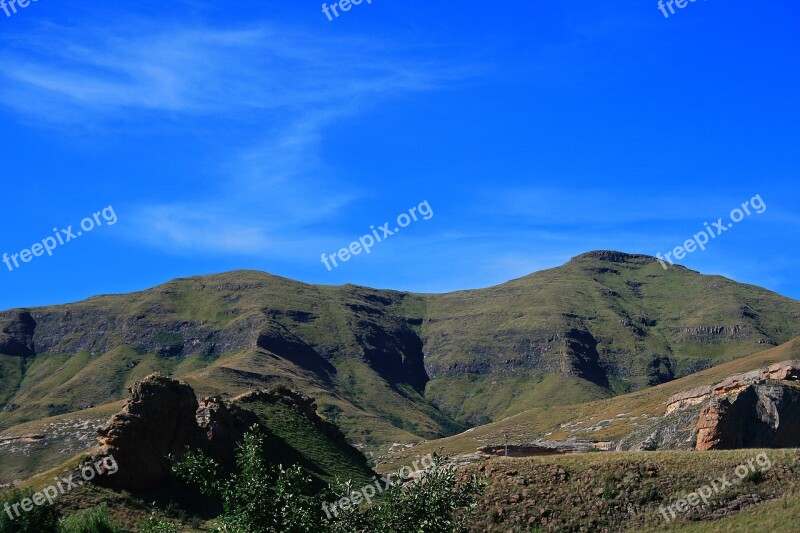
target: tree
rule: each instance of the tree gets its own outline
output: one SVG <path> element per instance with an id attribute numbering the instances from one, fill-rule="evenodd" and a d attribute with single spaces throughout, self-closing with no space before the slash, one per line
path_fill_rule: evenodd
<path id="1" fill-rule="evenodd" d="M 370 488 L 374 496 L 375 492 L 373 485 L 356 490 L 351 482 L 340 483 L 330 492 L 326 491 L 315 496 L 310 496 L 311 480 L 297 464 L 287 469 L 270 465 L 265 457 L 263 447 L 264 435 L 255 425 L 241 443 L 236 462 L 237 471 L 224 480 L 221 465 L 198 451 L 189 451 L 181 461 L 173 460 L 173 468 L 179 477 L 198 486 L 204 494 L 220 498 L 224 508 L 217 531 L 225 533 L 371 533 L 377 531 L 388 533 L 453 533 L 466 531 L 466 521 L 483 489 L 483 484 L 473 474 L 460 479 L 456 467 L 446 466 L 442 457 L 435 453 L 431 466 L 416 480 L 405 481 L 402 468 L 394 480 L 382 487 L 382 497 L 374 502 L 353 496 Z M 329 501 L 334 495 L 340 503 L 344 499 L 355 504 L 336 508 L 336 513 L 328 511 L 337 504 Z"/>
<path id="2" fill-rule="evenodd" d="M 337 517 L 328 521 L 329 530 L 339 533 L 368 532 L 379 531 L 389 533 L 453 533 L 467 531 L 467 520 L 483 490 L 483 484 L 474 474 L 459 479 L 456 466 L 446 466 L 445 460 L 440 454 L 434 454 L 432 465 L 415 480 L 404 481 L 402 469 L 398 470 L 394 479 L 384 491 L 382 499 L 373 504 L 345 510 Z M 352 495 L 352 484 L 346 483 L 333 490 L 340 498 Z"/>
<path id="3" fill-rule="evenodd" d="M 0 496 L 0 533 L 54 533 L 58 531 L 58 525 L 59 515 L 53 505 L 48 504 L 40 506 L 35 504 L 28 512 L 21 508 L 20 503 L 26 500 L 32 500 L 35 492 L 31 489 L 14 489 Z"/>
<path id="4" fill-rule="evenodd" d="M 219 532 L 234 533 L 319 533 L 322 523 L 321 502 L 318 497 L 307 497 L 311 484 L 311 478 L 305 475 L 299 465 L 286 469 L 281 465 L 274 467 L 265 459 L 263 447 L 264 435 L 258 427 L 254 426 L 241 443 L 236 462 L 237 470 L 227 479 L 223 479 L 222 469 L 218 463 L 201 452 L 188 451 L 184 459 L 180 461 L 173 460 L 174 470 L 179 477 L 198 486 L 203 494 L 221 498 L 224 511 L 220 519 Z"/>

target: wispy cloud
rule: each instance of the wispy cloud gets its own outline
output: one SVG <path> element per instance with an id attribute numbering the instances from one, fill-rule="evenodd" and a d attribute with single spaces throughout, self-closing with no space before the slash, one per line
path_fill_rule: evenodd
<path id="1" fill-rule="evenodd" d="M 125 24 L 114 28 L 98 27 L 67 28 L 47 25 L 21 43 L 6 43 L 8 51 L 0 61 L 0 87 L 4 104 L 24 113 L 33 113 L 45 121 L 76 117 L 75 110 L 113 115 L 125 111 L 149 110 L 193 114 L 226 113 L 236 111 L 299 109 L 303 106 L 329 106 L 332 102 L 345 103 L 355 98 L 393 91 L 430 89 L 458 73 L 397 60 L 398 54 L 385 44 L 354 38 L 322 38 L 268 25 L 261 25 L 243 29 L 223 30 L 206 27 L 151 27 L 145 24 Z M 54 116 L 50 111 L 58 107 L 65 110 Z"/>
<path id="2" fill-rule="evenodd" d="M 331 220 L 362 193 L 356 187 L 345 185 L 318 155 L 326 126 L 356 114 L 362 107 L 402 93 L 435 89 L 469 74 L 463 66 L 449 68 L 444 65 L 409 59 L 408 47 L 354 37 L 324 38 L 271 24 L 260 24 L 238 29 L 153 25 L 127 22 L 124 26 L 71 28 L 48 25 L 23 42 L 7 46 L 13 51 L 0 59 L 0 101 L 15 112 L 50 126 L 70 128 L 90 123 L 102 131 L 105 125 L 170 121 L 185 128 L 206 117 L 222 127 L 247 128 L 250 146 L 224 141 L 224 131 L 214 140 L 222 145 L 219 169 L 197 169 L 209 178 L 204 191 L 192 191 L 197 201 L 138 201 L 129 211 L 127 231 L 119 232 L 129 238 L 171 252 L 193 252 L 292 255 L 319 245 L 321 221 Z"/>
<path id="3" fill-rule="evenodd" d="M 128 237 L 169 252 L 191 252 L 230 253 L 289 258 L 322 249 L 324 241 L 316 228 L 322 221 L 335 219 L 340 210 L 360 196 L 358 189 L 335 178 L 335 174 L 320 161 L 316 153 L 321 137 L 322 118 L 296 121 L 278 136 L 263 141 L 260 145 L 232 152 L 227 162 L 218 168 L 219 182 L 211 186 L 207 198 L 192 202 L 147 203 L 133 209 Z"/>

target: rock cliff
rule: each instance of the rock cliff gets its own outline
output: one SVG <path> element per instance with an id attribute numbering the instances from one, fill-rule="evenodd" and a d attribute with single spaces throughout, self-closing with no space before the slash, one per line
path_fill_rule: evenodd
<path id="1" fill-rule="evenodd" d="M 94 463 L 112 455 L 119 470 L 99 475 L 95 483 L 109 488 L 139 493 L 154 491 L 175 480 L 169 456 L 183 457 L 187 448 L 201 450 L 225 468 L 233 466 L 240 440 L 256 424 L 270 437 L 269 421 L 256 414 L 260 406 L 280 403 L 299 416 L 297 420 L 304 420 L 322 440 L 334 446 L 342 455 L 371 473 L 362 454 L 347 443 L 344 434 L 334 425 L 324 420 L 317 414 L 315 400 L 282 386 L 270 391 L 253 391 L 228 401 L 217 398 L 197 398 L 194 391 L 188 384 L 157 374 L 153 374 L 129 388 L 132 395 L 121 411 L 113 416 L 110 421 L 99 429 L 99 447 L 93 457 Z M 283 448 L 290 445 L 277 437 L 270 442 L 283 442 Z M 287 450 L 272 450 L 277 455 Z"/>
<path id="2" fill-rule="evenodd" d="M 751 372 L 733 375 L 716 384 L 696 388 L 672 396 L 667 403 L 666 415 L 671 415 L 700 405 L 695 428 L 696 437 L 695 448 L 699 450 L 771 447 L 800 447 L 800 360 L 790 360 Z"/>
<path id="3" fill-rule="evenodd" d="M 235 458 L 236 442 L 240 440 L 249 427 L 259 421 L 255 415 L 233 404 L 227 404 L 216 398 L 203 398 L 198 402 L 193 389 L 187 384 L 156 373 L 130 387 L 131 397 L 120 413 L 113 416 L 109 422 L 98 430 L 100 441 L 99 457 L 113 456 L 119 467 L 118 473 L 100 475 L 96 483 L 113 489 L 143 492 L 158 488 L 165 481 L 174 477 L 168 455 L 183 456 L 187 447 L 202 450 L 223 465 L 229 465 Z"/>

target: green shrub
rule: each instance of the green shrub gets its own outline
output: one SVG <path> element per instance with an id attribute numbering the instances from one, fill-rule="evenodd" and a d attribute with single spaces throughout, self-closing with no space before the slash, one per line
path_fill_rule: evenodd
<path id="1" fill-rule="evenodd" d="M 323 503 L 335 495 L 338 501 L 360 491 L 352 482 L 344 483 L 333 489 L 333 494 L 310 496 L 311 479 L 297 466 L 286 469 L 269 465 L 264 455 L 263 444 L 264 438 L 259 428 L 255 427 L 245 437 L 237 457 L 237 471 L 224 480 L 220 466 L 201 452 L 188 451 L 184 459 L 177 461 L 173 459 L 173 468 L 179 477 L 198 486 L 202 493 L 221 498 L 224 510 L 217 531 L 227 533 L 352 533 L 377 531 L 383 533 L 449 533 L 466 531 L 467 519 L 484 487 L 474 475 L 459 480 L 456 467 L 444 466 L 442 457 L 435 454 L 431 467 L 418 479 L 404 484 L 400 470 L 396 479 L 385 486 L 379 500 L 361 505 L 348 506 L 331 513 L 331 503 L 326 504 L 327 512 L 323 511 Z"/>
<path id="2" fill-rule="evenodd" d="M 385 491 L 381 500 L 373 504 L 340 512 L 338 516 L 329 520 L 327 525 L 330 531 L 345 533 L 365 531 L 379 531 L 383 533 L 450 533 L 467 531 L 467 521 L 483 489 L 483 484 L 473 475 L 459 480 L 456 466 L 444 466 L 444 458 L 434 453 L 432 464 L 418 479 L 404 483 L 401 469 Z M 334 491 L 341 498 L 352 494 L 352 486 L 346 483 Z"/>
<path id="3" fill-rule="evenodd" d="M 169 521 L 160 519 L 155 512 L 143 522 L 140 528 L 140 533 L 178 533 L 179 529 L 176 525 Z"/>
<path id="4" fill-rule="evenodd" d="M 125 531 L 108 516 L 108 507 L 104 504 L 98 507 L 79 512 L 62 519 L 59 529 L 60 533 L 122 533 Z"/>
<path id="5" fill-rule="evenodd" d="M 34 493 L 32 489 L 19 490 L 15 489 L 0 495 L 0 533 L 56 533 L 58 529 L 58 513 L 52 505 L 35 506 L 29 511 L 24 511 L 18 505 L 19 517 L 12 507 L 26 499 L 31 499 Z"/>
<path id="6" fill-rule="evenodd" d="M 223 479 L 221 467 L 212 459 L 199 452 L 188 451 L 183 461 L 173 461 L 175 473 L 184 480 L 196 484 L 204 494 L 221 498 L 224 511 L 220 519 L 219 531 L 237 533 L 318 533 L 322 525 L 321 503 L 318 498 L 305 496 L 310 490 L 312 479 L 305 475 L 299 465 L 285 470 L 283 466 L 274 467 L 265 459 L 263 447 L 264 436 L 259 428 L 254 426 L 250 433 L 246 434 L 237 456 L 237 471 L 227 479 Z"/>
<path id="7" fill-rule="evenodd" d="M 758 484 L 762 482 L 766 479 L 764 472 L 760 470 L 753 470 L 744 477 L 742 481 L 748 483 Z"/>

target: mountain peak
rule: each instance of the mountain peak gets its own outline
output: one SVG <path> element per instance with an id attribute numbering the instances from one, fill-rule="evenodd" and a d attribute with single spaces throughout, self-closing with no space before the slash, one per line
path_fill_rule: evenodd
<path id="1" fill-rule="evenodd" d="M 651 263 L 657 260 L 653 257 L 648 255 L 638 254 L 632 254 L 611 250 L 597 250 L 584 253 L 572 258 L 571 261 L 586 259 L 591 259 L 607 261 L 618 263 Z"/>

